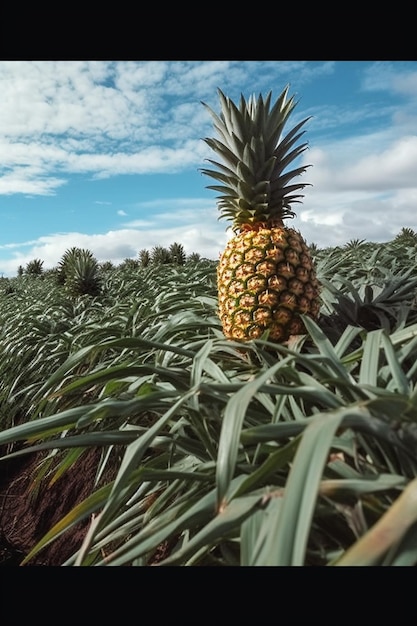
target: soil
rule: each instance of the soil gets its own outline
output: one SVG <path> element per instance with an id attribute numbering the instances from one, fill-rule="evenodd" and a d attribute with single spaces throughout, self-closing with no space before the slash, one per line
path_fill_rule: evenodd
<path id="1" fill-rule="evenodd" d="M 115 478 L 118 468 L 116 464 L 107 468 L 98 484 L 94 485 L 98 465 L 101 453 L 100 448 L 90 448 L 53 484 L 49 485 L 47 480 L 43 480 L 41 489 L 35 494 L 34 482 L 43 454 L 35 454 L 6 459 L 0 462 L 0 566 L 20 566 L 25 557 L 37 543 L 55 524 L 99 487 L 110 482 Z M 23 566 L 60 566 L 80 548 L 91 521 L 90 518 L 64 533 L 27 562 Z M 176 542 L 174 538 L 169 541 L 163 542 L 149 558 L 148 565 L 156 565 L 169 554 Z M 0 456 L 5 455 L 5 450 L 0 448 Z"/>
<path id="2" fill-rule="evenodd" d="M 36 495 L 34 488 L 34 474 L 42 458 L 41 454 L 24 456 L 2 461 L 0 465 L 0 566 L 20 565 L 25 556 L 46 533 L 57 522 L 75 506 L 92 493 L 97 468 L 101 450 L 91 448 L 84 453 L 73 466 L 66 471 L 51 487 L 43 480 L 42 487 Z M 62 565 L 80 547 L 91 520 L 87 520 L 59 537 L 28 562 L 25 566 L 53 566 Z M 108 475 L 103 477 L 102 485 L 110 479 Z"/>

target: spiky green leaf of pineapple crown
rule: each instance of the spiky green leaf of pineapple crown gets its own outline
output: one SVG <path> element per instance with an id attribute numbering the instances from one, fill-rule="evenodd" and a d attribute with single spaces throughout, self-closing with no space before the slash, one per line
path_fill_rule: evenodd
<path id="1" fill-rule="evenodd" d="M 295 215 L 291 208 L 292 204 L 300 201 L 304 194 L 297 193 L 310 183 L 288 183 L 305 172 L 309 165 L 298 167 L 289 171 L 286 169 L 308 146 L 307 142 L 295 145 L 305 131 L 298 132 L 310 118 L 305 118 L 283 137 L 282 134 L 287 121 L 296 104 L 293 97 L 287 99 L 289 85 L 287 85 L 271 109 L 271 91 L 265 98 L 252 96 L 247 100 L 241 95 L 239 107 L 218 88 L 221 107 L 220 117 L 206 103 L 202 102 L 212 116 L 219 138 L 206 138 L 202 139 L 222 158 L 223 163 L 207 159 L 216 169 L 201 169 L 202 173 L 222 183 L 206 187 L 220 193 L 217 198 L 220 217 L 232 220 L 234 230 L 240 230 L 243 225 L 247 225 L 284 219 Z"/>

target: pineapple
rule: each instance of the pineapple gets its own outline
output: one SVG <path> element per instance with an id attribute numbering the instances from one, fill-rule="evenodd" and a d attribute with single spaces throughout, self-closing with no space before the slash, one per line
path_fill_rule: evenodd
<path id="1" fill-rule="evenodd" d="M 318 282 L 308 246 L 299 232 L 284 225 L 284 219 L 295 217 L 291 207 L 304 196 L 298 192 L 309 183 L 296 182 L 289 184 L 294 178 L 304 173 L 308 165 L 287 171 L 287 167 L 307 148 L 307 143 L 296 144 L 305 131 L 298 132 L 309 118 L 304 119 L 283 137 L 282 132 L 289 116 L 296 105 L 294 97 L 288 98 L 288 84 L 271 108 L 271 91 L 265 98 L 252 96 L 247 101 L 242 94 L 239 107 L 218 88 L 221 110 L 220 117 L 203 101 L 213 119 L 219 138 L 204 138 L 205 142 L 222 158 L 222 163 L 208 159 L 215 169 L 202 169 L 201 172 L 222 184 L 207 187 L 221 194 L 217 199 L 221 217 L 231 220 L 234 233 L 220 257 L 217 271 L 219 314 L 225 336 L 231 339 L 244 341 L 265 337 L 276 342 L 286 342 L 291 335 L 306 332 L 300 314 L 318 318 L 320 306 Z"/>

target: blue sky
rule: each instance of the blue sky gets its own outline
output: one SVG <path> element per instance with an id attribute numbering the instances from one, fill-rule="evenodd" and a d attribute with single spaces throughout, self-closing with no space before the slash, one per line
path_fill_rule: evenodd
<path id="1" fill-rule="evenodd" d="M 302 232 L 307 242 L 323 246 L 341 245 L 355 238 L 383 242 L 392 239 L 403 227 L 417 228 L 417 61 L 211 61 L 0 61 L 0 276 L 15 276 L 19 267 L 36 258 L 43 260 L 45 269 L 56 266 L 66 249 L 76 246 L 90 249 L 99 261 L 121 262 L 126 258 L 136 258 L 140 249 L 180 242 L 188 253 L 195 252 L 216 260 L 227 240 L 227 222 L 218 219 L 215 193 L 206 187 L 215 182 L 198 171 L 209 164 L 204 159 L 216 157 L 201 138 L 215 136 L 211 118 L 201 100 L 219 113 L 218 87 L 232 99 L 271 92 L 275 100 L 288 82 L 298 102 L 285 130 L 308 116 L 313 118 L 304 126 L 309 147 L 302 159 L 311 166 L 303 178 L 313 186 L 306 188 L 303 204 L 295 205 L 297 216 L 288 223 Z"/>

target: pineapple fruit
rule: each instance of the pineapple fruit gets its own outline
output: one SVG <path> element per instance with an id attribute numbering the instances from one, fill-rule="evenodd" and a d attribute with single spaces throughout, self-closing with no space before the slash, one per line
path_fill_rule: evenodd
<path id="1" fill-rule="evenodd" d="M 234 233 L 220 257 L 217 271 L 219 314 L 225 336 L 231 339 L 245 341 L 262 337 L 277 342 L 286 342 L 291 335 L 306 332 L 300 314 L 304 314 L 316 319 L 320 310 L 319 285 L 308 246 L 298 231 L 285 225 L 283 219 L 295 217 L 291 207 L 304 196 L 298 192 L 308 184 L 297 181 L 288 184 L 306 171 L 307 166 L 297 167 L 289 171 L 288 167 L 307 147 L 307 143 L 296 144 L 305 131 L 298 132 L 309 118 L 304 119 L 283 137 L 283 130 L 289 116 L 296 105 L 294 97 L 288 98 L 288 85 L 271 107 L 271 91 L 265 98 L 252 96 L 247 101 L 242 95 L 238 106 L 218 88 L 221 110 L 220 117 L 203 101 L 214 121 L 214 126 L 219 138 L 204 138 L 211 149 L 221 157 L 222 162 L 207 159 L 215 169 L 202 169 L 201 172 L 222 184 L 207 187 L 219 193 L 217 202 L 221 217 L 231 220 Z"/>

